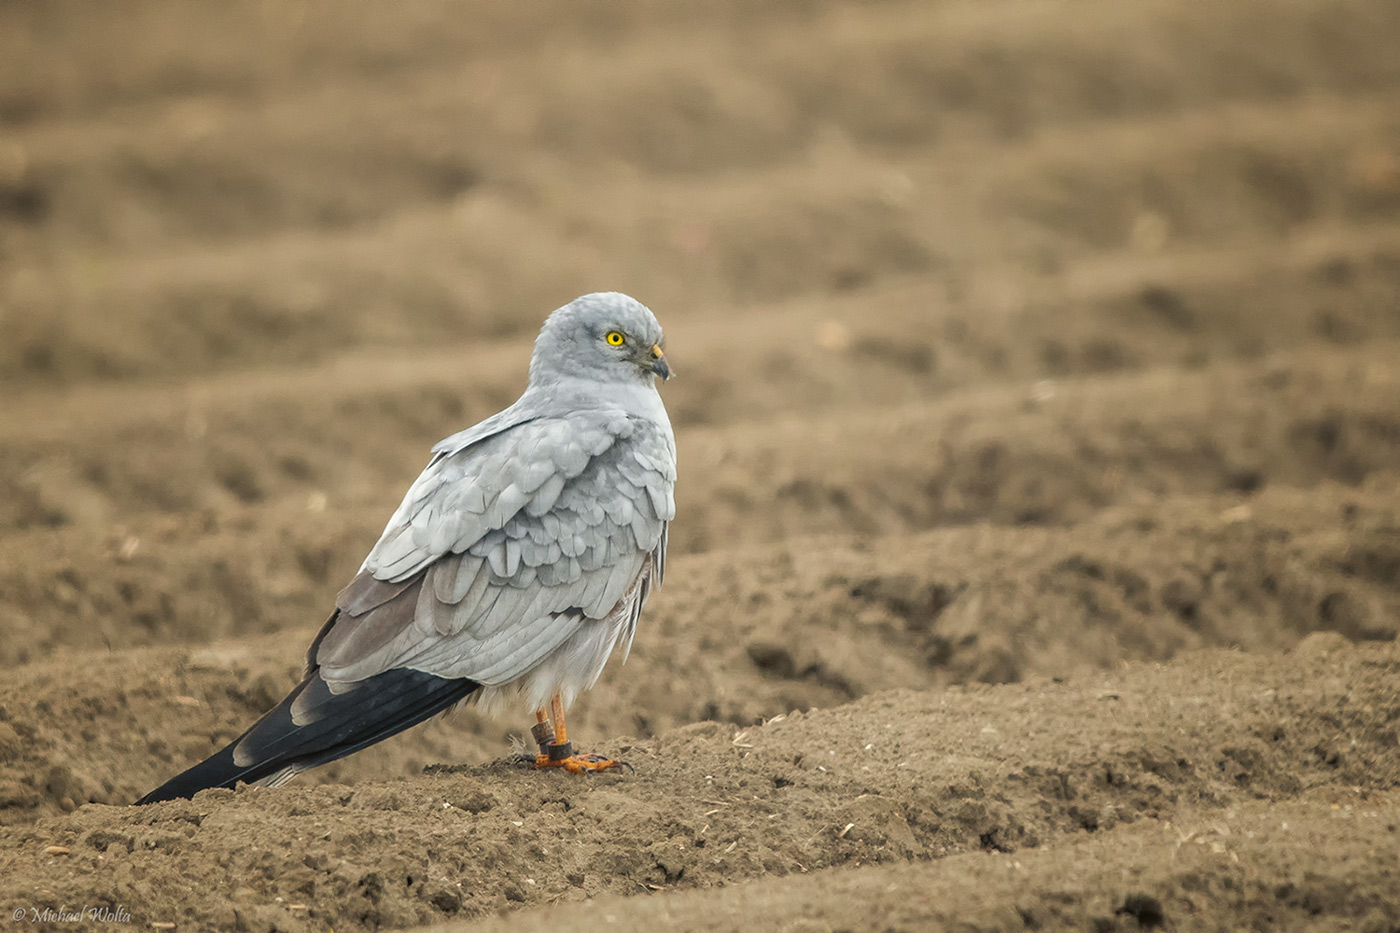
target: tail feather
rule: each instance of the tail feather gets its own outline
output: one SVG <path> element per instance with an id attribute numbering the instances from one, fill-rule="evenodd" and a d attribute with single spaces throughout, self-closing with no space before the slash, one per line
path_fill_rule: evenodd
<path id="1" fill-rule="evenodd" d="M 374 676 L 342 693 L 334 693 L 316 671 L 311 673 L 281 703 L 218 753 L 180 774 L 135 802 L 140 805 L 190 796 L 205 788 L 235 786 L 238 782 L 279 784 L 299 772 L 340 758 L 403 731 L 462 700 L 480 687 L 468 679 L 449 679 L 409 669 L 395 669 Z"/>

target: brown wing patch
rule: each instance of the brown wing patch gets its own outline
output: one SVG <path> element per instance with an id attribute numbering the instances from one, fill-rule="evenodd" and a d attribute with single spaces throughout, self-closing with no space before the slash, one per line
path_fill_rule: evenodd
<path id="1" fill-rule="evenodd" d="M 375 580 L 369 573 L 361 573 L 337 598 L 338 609 L 312 644 L 308 657 L 308 670 L 318 666 L 344 666 L 381 649 L 413 623 L 421 587 L 426 576 L 422 573 L 400 583 L 385 583 Z"/>
<path id="2" fill-rule="evenodd" d="M 350 615 L 359 616 L 397 597 L 410 587 L 421 581 L 421 573 L 402 581 L 393 583 L 376 580 L 368 570 L 361 572 L 345 587 L 338 593 L 336 601 L 337 607 Z"/>

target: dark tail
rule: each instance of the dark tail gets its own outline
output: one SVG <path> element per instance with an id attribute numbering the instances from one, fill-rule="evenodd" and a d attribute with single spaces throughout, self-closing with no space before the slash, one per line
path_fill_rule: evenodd
<path id="1" fill-rule="evenodd" d="M 480 687 L 468 679 L 447 679 L 405 668 L 383 672 L 336 695 L 315 670 L 279 704 L 223 750 L 180 774 L 135 802 L 140 805 L 190 796 L 211 787 L 233 787 L 239 782 L 278 785 L 297 773 L 340 758 L 401 732 L 456 704 Z"/>

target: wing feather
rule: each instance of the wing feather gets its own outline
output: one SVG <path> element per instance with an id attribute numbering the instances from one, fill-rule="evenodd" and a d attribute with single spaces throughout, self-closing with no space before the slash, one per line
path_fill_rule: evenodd
<path id="1" fill-rule="evenodd" d="M 467 677 L 483 685 L 505 684 L 538 664 L 584 624 L 625 610 L 634 621 L 640 599 L 648 588 L 645 578 L 660 569 L 666 522 L 671 519 L 674 446 L 667 426 L 613 412 L 580 412 L 564 418 L 527 419 L 464 443 L 439 444 L 434 459 L 406 496 L 355 581 L 341 593 L 344 610 L 321 639 L 315 656 L 328 683 L 349 684 L 394 667 L 409 667 L 443 677 Z"/>
<path id="2" fill-rule="evenodd" d="M 537 518 L 546 514 L 553 508 L 565 486 L 567 476 L 562 472 L 557 471 L 541 484 L 525 507 L 526 515 Z"/>

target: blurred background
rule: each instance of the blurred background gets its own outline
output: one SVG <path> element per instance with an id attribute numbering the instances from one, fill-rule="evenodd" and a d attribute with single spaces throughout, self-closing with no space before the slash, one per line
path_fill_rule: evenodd
<path id="1" fill-rule="evenodd" d="M 0 293 L 5 315 L 0 377 L 8 388 L 131 383 L 316 365 L 355 349 L 398 353 L 531 335 L 546 312 L 579 293 L 608 287 L 635 293 L 671 323 L 710 315 L 739 329 L 782 308 L 861 304 L 873 332 L 882 313 L 918 305 L 924 328 L 890 328 L 889 336 L 929 370 L 965 356 L 1001 356 L 1007 372 L 1024 377 L 1198 360 L 1214 351 L 1199 332 L 1228 332 L 1230 350 L 1262 353 L 1289 339 L 1355 340 L 1393 323 L 1387 266 L 1368 267 L 1400 211 L 1399 12 L 1392 3 L 1348 0 L 1188 2 L 659 2 L 334 4 L 328 2 L 126 3 L 9 3 L 0 10 Z M 1004 317 L 1057 301 L 1051 332 L 993 348 L 945 330 L 955 314 Z M 1348 250 L 1329 277 L 1285 284 L 1279 267 Z M 1093 319 L 1087 306 L 1118 298 L 1129 308 Z"/>
<path id="2" fill-rule="evenodd" d="M 0 663 L 42 673 L 73 652 L 240 643 L 238 679 L 166 684 L 172 723 L 213 715 L 188 742 L 141 753 L 124 786 L 69 794 L 118 797 L 209 749 L 288 686 L 298 653 L 438 440 L 511 402 L 523 386 L 530 343 L 546 313 L 585 291 L 622 289 L 657 311 L 680 377 L 664 388 L 682 451 L 675 571 L 628 668 L 589 701 L 582 728 L 613 736 L 711 716 L 736 722 L 893 686 L 1010 680 L 1210 645 L 1276 647 L 1319 627 L 1366 639 L 1394 635 L 1400 558 L 1396 486 L 1400 446 L 1400 8 L 1394 0 L 885 0 L 576 0 L 572 2 L 0 2 Z M 474 753 L 500 754 L 500 725 Z"/>

